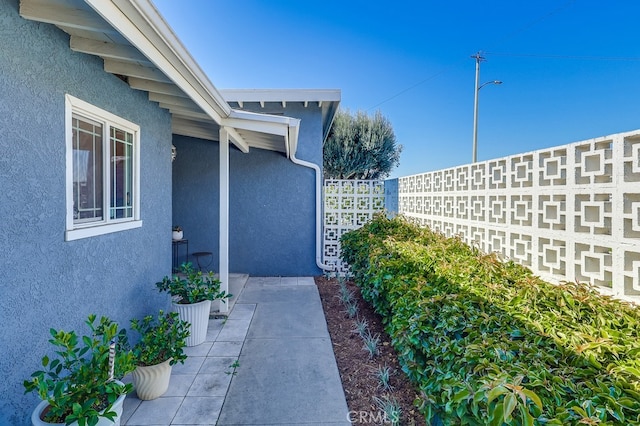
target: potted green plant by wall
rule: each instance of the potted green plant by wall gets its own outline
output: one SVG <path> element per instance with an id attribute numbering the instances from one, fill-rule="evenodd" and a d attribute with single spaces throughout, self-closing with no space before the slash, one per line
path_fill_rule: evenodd
<path id="1" fill-rule="evenodd" d="M 195 271 L 190 263 L 182 263 L 180 273 L 172 276 L 165 276 L 161 282 L 155 283 L 161 292 L 167 291 L 173 298 L 173 308 L 179 315 L 180 319 L 191 324 L 190 335 L 186 340 L 186 346 L 195 346 L 203 343 L 206 337 L 212 300 L 231 298 L 231 295 L 221 290 L 221 283 L 211 271 L 204 275 L 201 271 Z"/>
<path id="2" fill-rule="evenodd" d="M 151 315 L 146 316 L 140 321 L 136 319 L 131 320 L 131 329 L 139 333 L 140 338 L 132 349 L 135 358 L 136 368 L 132 374 L 134 386 L 139 399 L 144 400 L 152 400 L 161 396 L 168 390 L 172 367 L 177 362 L 184 363 L 186 356 L 183 351 L 186 339 L 189 335 L 189 323 L 180 320 L 177 312 L 164 313 L 161 309 L 156 319 Z"/>
<path id="3" fill-rule="evenodd" d="M 68 332 L 61 330 L 50 329 L 51 338 L 49 342 L 55 347 L 57 358 L 51 359 L 46 354 L 42 359 L 43 370 L 35 371 L 29 380 L 24 381 L 25 393 L 36 392 L 42 401 L 32 413 L 31 420 L 34 426 L 57 424 L 88 426 L 119 425 L 122 412 L 122 405 L 127 394 L 132 388 L 131 384 L 125 384 L 117 380 L 134 370 L 133 353 L 125 349 L 126 332 L 107 317 L 102 317 L 96 324 L 96 315 L 91 314 L 86 322 L 91 331 L 91 335 L 79 338 L 75 331 Z"/>

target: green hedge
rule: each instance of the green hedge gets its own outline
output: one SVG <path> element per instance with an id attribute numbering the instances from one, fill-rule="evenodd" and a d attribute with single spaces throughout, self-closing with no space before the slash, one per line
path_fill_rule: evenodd
<path id="1" fill-rule="evenodd" d="M 401 218 L 390 220 L 381 215 L 362 228 L 344 235 L 341 240 L 343 261 L 348 262 L 365 299 L 381 314 L 405 372 L 417 385 L 421 394 L 418 404 L 428 423 L 452 425 L 640 425 L 640 311 L 632 305 L 599 295 L 595 290 L 580 284 L 553 285 L 536 278 L 528 269 L 511 262 L 504 262 L 496 254 L 486 255 L 462 242 L 414 225 Z"/>

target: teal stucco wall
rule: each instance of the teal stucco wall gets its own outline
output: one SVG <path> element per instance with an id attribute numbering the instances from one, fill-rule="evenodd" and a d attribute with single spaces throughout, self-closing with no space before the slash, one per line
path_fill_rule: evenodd
<path id="1" fill-rule="evenodd" d="M 40 361 L 43 355 L 52 353 L 48 342 L 50 328 L 76 330 L 81 334 L 88 332 L 84 322 L 89 314 L 106 315 L 126 326 L 130 319 L 168 306 L 168 298 L 156 291 L 154 283 L 171 271 L 171 130 L 169 114 L 147 99 L 147 93 L 133 90 L 124 81 L 104 72 L 102 59 L 70 51 L 68 35 L 51 25 L 24 20 L 18 14 L 18 0 L 5 0 L 0 3 L 0 169 L 2 196 L 0 203 L 0 325 L 0 370 L 4 376 L 0 383 L 0 425 L 28 425 L 31 411 L 39 401 L 35 394 L 24 395 L 23 380 L 41 367 Z M 67 93 L 141 126 L 141 228 L 73 241 L 65 242 L 65 97 Z"/>
<path id="2" fill-rule="evenodd" d="M 229 266 L 231 272 L 247 273 L 253 276 L 308 276 L 322 273 L 315 261 L 315 172 L 311 169 L 294 164 L 281 153 L 253 148 L 246 154 L 232 147 L 230 151 Z M 182 225 L 191 252 L 210 251 L 215 254 L 211 268 L 218 271 L 219 223 L 219 143 L 184 137 L 175 137 L 174 141 L 178 154 L 173 166 L 173 202 L 174 224 Z M 322 166 L 322 133 L 321 112 L 317 105 L 304 106 L 300 103 L 287 103 L 287 107 L 271 112 L 301 119 L 297 157 Z M 255 112 L 265 112 L 256 106 Z"/>

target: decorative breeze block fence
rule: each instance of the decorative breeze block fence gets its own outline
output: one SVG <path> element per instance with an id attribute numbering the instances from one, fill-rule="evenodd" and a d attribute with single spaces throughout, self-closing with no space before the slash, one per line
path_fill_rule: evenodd
<path id="1" fill-rule="evenodd" d="M 569 281 L 591 282 L 605 293 L 629 300 L 640 301 L 640 130 L 467 165 L 399 178 L 399 213 L 414 218 L 421 224 L 450 236 L 456 235 L 485 252 L 497 252 L 530 268 L 544 279 L 552 282 Z"/>
<path id="2" fill-rule="evenodd" d="M 348 265 L 341 262 L 340 255 L 340 237 L 346 232 L 359 228 L 370 220 L 376 212 L 384 210 L 384 181 L 378 180 L 325 180 L 324 187 L 324 234 L 323 255 L 325 264 L 335 266 L 337 273 L 348 273 Z"/>

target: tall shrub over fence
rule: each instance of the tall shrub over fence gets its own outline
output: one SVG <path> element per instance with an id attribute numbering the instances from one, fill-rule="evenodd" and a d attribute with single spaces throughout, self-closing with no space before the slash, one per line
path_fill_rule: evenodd
<path id="1" fill-rule="evenodd" d="M 382 316 L 405 371 L 421 390 L 420 408 L 429 422 L 446 424 L 501 425 L 580 425 L 585 424 L 640 425 L 640 312 L 632 305 L 600 295 L 592 289 L 580 284 L 551 285 L 534 276 L 528 269 L 510 262 L 503 263 L 495 254 L 486 255 L 454 238 L 446 238 L 441 234 L 417 227 L 399 218 L 390 220 L 380 215 L 367 225 L 342 237 L 342 253 L 365 297 Z"/>

